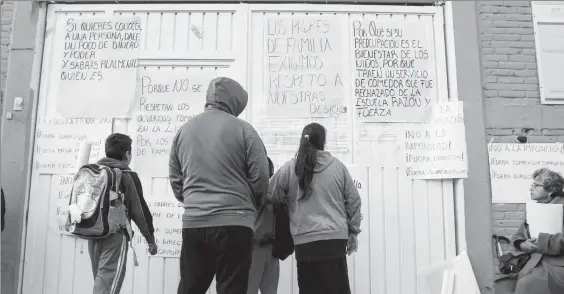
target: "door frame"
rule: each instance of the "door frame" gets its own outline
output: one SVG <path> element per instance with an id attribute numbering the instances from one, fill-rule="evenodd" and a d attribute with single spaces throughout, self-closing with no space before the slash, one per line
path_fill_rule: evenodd
<path id="1" fill-rule="evenodd" d="M 50 50 L 44 47 L 50 35 L 46 33 L 48 16 L 58 9 L 67 9 L 73 5 L 79 5 L 83 8 L 95 7 L 99 9 L 99 4 L 55 4 L 37 3 L 38 7 L 38 18 L 36 26 L 35 47 L 35 52 L 33 60 L 30 87 L 33 92 L 34 103 L 31 110 L 31 130 L 29 136 L 27 162 L 22 164 L 27 166 L 25 182 L 26 181 L 23 211 L 23 228 L 21 237 L 17 289 L 17 293 L 21 293 L 23 288 L 23 278 L 26 243 L 29 221 L 28 223 L 29 204 L 31 192 L 33 171 L 32 166 L 34 151 L 36 125 L 38 106 L 41 93 L 40 88 L 43 71 L 42 66 L 44 51 Z M 312 4 L 232 4 L 214 4 L 220 7 L 236 7 L 242 11 L 248 9 L 247 19 L 250 23 L 250 14 L 254 11 L 275 11 L 310 10 L 329 12 L 338 12 L 342 13 L 359 11 L 374 12 L 374 6 L 361 6 L 351 3 L 338 6 L 334 5 Z M 446 70 L 445 74 L 448 84 L 447 88 L 451 100 L 458 100 L 458 92 L 456 74 L 456 59 L 454 47 L 454 27 L 452 7 L 453 4 L 447 1 L 441 13 L 441 21 L 444 28 L 445 50 L 442 54 L 446 55 Z M 456 239 L 456 253 L 466 250 L 464 203 L 464 191 L 463 180 L 454 180 L 454 187 L 456 228 L 454 232 Z M 187 60 L 182 56 L 156 54 L 142 59 L 154 61 L 155 59 L 172 61 L 176 59 Z M 387 12 L 409 13 L 410 6 L 387 6 Z M 436 6 L 415 6 L 418 12 L 426 11 L 435 14 Z M 209 4 L 184 4 L 193 7 L 199 5 L 209 8 Z M 190 59 L 206 59 L 206 56 L 196 56 L 192 55 Z M 249 71 L 247 71 L 246 86 L 250 87 Z M 147 7 L 161 4 L 133 4 Z M 226 56 L 225 61 L 230 61 L 231 57 Z M 115 9 L 106 8 L 106 13 Z M 249 64 L 250 60 L 246 57 L 245 61 Z M 159 10 L 173 9 L 164 7 Z M 111 8 L 118 4 L 109 4 Z M 249 49 L 249 44 L 245 47 Z"/>

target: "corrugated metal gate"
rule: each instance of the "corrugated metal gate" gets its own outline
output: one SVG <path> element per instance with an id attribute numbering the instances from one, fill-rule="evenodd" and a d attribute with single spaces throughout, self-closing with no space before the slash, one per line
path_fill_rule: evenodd
<path id="1" fill-rule="evenodd" d="M 54 116 L 57 86 L 51 79 L 59 73 L 55 65 L 63 45 L 55 41 L 57 23 L 62 21 L 62 15 L 140 15 L 146 28 L 139 65 L 148 70 L 168 71 L 184 67 L 190 71 L 204 71 L 214 75 L 223 75 L 235 78 L 249 90 L 250 100 L 247 111 L 240 116 L 256 125 L 260 123 L 261 113 L 260 101 L 264 87 L 262 67 L 264 58 L 263 31 L 266 17 L 275 14 L 330 14 L 343 23 L 343 32 L 349 41 L 349 25 L 353 19 L 385 17 L 391 21 L 408 19 L 429 27 L 434 36 L 438 90 L 438 101 L 447 101 L 446 61 L 442 7 L 359 6 L 328 5 L 170 4 L 115 4 L 109 5 L 49 5 L 39 104 L 38 118 Z M 353 135 L 351 152 L 338 155 L 346 164 L 359 166 L 352 169 L 367 184 L 362 188 L 363 204 L 363 232 L 359 238 L 359 251 L 348 259 L 353 294 L 412 294 L 417 292 L 417 270 L 456 255 L 453 186 L 452 180 L 432 181 L 415 181 L 407 179 L 401 165 L 395 138 L 386 135 L 394 130 L 390 125 L 376 124 L 366 128 L 352 118 L 343 129 Z M 57 197 L 63 175 L 40 174 L 35 170 L 32 175 L 28 229 L 26 238 L 23 289 L 23 294 L 59 294 L 91 292 L 92 279 L 86 243 L 58 233 L 51 229 L 56 221 Z M 142 245 L 137 245 L 140 267 L 134 267 L 131 256 L 122 292 L 135 294 L 176 293 L 179 275 L 178 258 L 146 257 Z M 279 293 L 298 293 L 295 264 L 292 257 L 281 265 Z M 146 198 L 158 197 L 173 198 L 167 178 L 142 178 Z M 127 120 L 113 119 L 113 131 L 134 134 L 134 130 Z M 288 159 L 294 152 L 282 151 L 270 152 L 277 166 Z M 345 50 L 342 61 L 347 72 L 352 72 L 353 56 Z M 352 89 L 350 77 L 342 80 Z M 364 174 L 362 165 L 371 165 Z M 210 293 L 216 293 L 213 284 Z"/>

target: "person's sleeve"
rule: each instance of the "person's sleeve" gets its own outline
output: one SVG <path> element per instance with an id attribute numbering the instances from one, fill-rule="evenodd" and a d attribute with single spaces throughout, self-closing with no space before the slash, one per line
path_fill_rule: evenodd
<path id="1" fill-rule="evenodd" d="M 544 254 L 552 256 L 564 256 L 564 236 L 562 233 L 552 234 L 544 233 L 540 233 L 537 240 L 538 244 L 538 252 Z"/>
<path id="2" fill-rule="evenodd" d="M 249 183 L 251 187 L 256 208 L 260 209 L 262 205 L 264 197 L 268 191 L 269 187 L 269 166 L 265 147 L 256 130 L 249 124 L 245 123 L 245 130 L 244 137 L 245 141 L 247 174 Z"/>
<path id="3" fill-rule="evenodd" d="M 268 204 L 282 204 L 287 202 L 288 198 L 289 185 L 291 168 L 291 161 L 281 167 L 273 176 L 270 180 L 269 189 L 265 201 Z"/>
<path id="4" fill-rule="evenodd" d="M 178 201 L 183 202 L 183 194 L 182 196 L 183 188 L 183 175 L 180 161 L 179 160 L 177 152 L 177 147 L 178 133 L 174 138 L 171 148 L 169 160 L 169 179 L 172 190 L 175 197 Z"/>
<path id="5" fill-rule="evenodd" d="M 515 234 L 511 236 L 510 240 L 513 245 L 516 249 L 520 250 L 520 247 L 521 243 L 522 243 L 528 239 L 528 233 L 527 226 L 525 221 L 523 221 Z"/>
<path id="6" fill-rule="evenodd" d="M 348 170 L 346 166 L 342 165 L 344 172 L 344 187 L 343 192 L 345 207 L 347 215 L 348 227 L 350 234 L 357 235 L 361 232 L 360 227 L 361 222 L 362 218 L 361 211 L 361 199 L 360 195 Z"/>
<path id="7" fill-rule="evenodd" d="M 133 220 L 148 243 L 155 243 L 153 220 L 150 210 L 143 196 L 142 183 L 135 172 L 127 172 L 130 176 L 126 182 L 125 188 L 126 192 L 127 206 L 130 218 Z"/>

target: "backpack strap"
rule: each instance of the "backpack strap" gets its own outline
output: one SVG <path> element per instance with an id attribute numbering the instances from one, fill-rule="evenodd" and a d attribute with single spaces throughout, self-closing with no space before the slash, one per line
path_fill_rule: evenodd
<path id="1" fill-rule="evenodd" d="M 116 177 L 115 181 L 116 187 L 115 186 L 116 193 L 111 193 L 110 200 L 111 201 L 115 200 L 116 199 L 121 198 L 121 193 L 120 189 L 121 187 L 122 173 L 123 173 L 121 169 L 117 168 L 113 168 L 114 171 L 116 175 Z"/>
<path id="2" fill-rule="evenodd" d="M 134 266 L 139 266 L 139 265 L 135 249 L 133 246 L 133 237 L 134 233 L 132 229 L 131 224 L 128 220 L 125 224 L 127 232 L 129 236 L 129 244 L 132 251 L 133 255 Z M 119 178 L 120 180 L 120 185 L 121 183 L 122 171 L 120 170 Z M 128 171 L 124 171 L 127 175 L 132 180 L 131 176 L 128 173 Z M 126 208 L 126 213 L 128 213 L 127 210 Z"/>

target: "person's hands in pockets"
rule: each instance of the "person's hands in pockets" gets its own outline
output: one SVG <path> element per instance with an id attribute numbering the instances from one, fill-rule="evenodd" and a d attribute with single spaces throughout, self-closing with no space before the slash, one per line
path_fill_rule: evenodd
<path id="1" fill-rule="evenodd" d="M 151 255 L 155 255 L 156 254 L 158 250 L 158 245 L 157 247 L 156 243 L 150 243 L 148 246 L 148 251 Z"/>
<path id="2" fill-rule="evenodd" d="M 353 234 L 349 234 L 349 236 L 346 249 L 347 249 L 347 255 L 351 255 L 353 253 L 357 251 L 358 244 L 357 237 L 357 236 Z"/>

